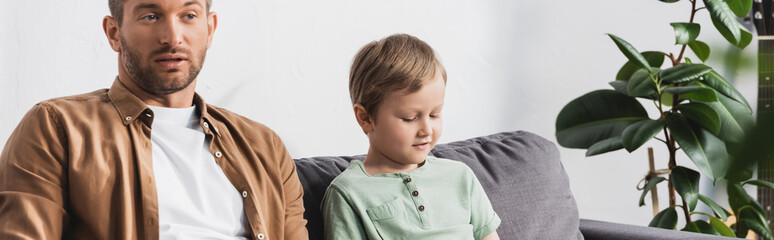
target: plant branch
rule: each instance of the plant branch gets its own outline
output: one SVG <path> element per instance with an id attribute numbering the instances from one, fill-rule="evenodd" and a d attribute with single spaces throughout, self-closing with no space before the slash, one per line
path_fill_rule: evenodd
<path id="1" fill-rule="evenodd" d="M 671 140 L 669 132 L 667 127 L 665 124 L 664 129 L 665 140 L 666 139 L 665 143 L 667 146 L 669 153 L 669 162 L 668 169 L 671 170 L 675 167 L 675 153 L 674 146 Z M 672 184 L 671 174 L 670 174 L 668 182 L 669 203 L 670 207 L 674 207 L 676 203 L 675 190 L 673 183 Z"/>
<path id="2" fill-rule="evenodd" d="M 680 54 L 678 55 L 677 59 L 673 59 L 673 66 L 679 65 L 682 59 L 687 46 L 687 44 L 683 44 L 681 48 Z M 697 10 L 696 9 L 696 2 L 695 0 L 691 0 L 692 6 L 690 18 L 689 23 L 693 23 L 694 21 L 695 14 Z"/>
<path id="3" fill-rule="evenodd" d="M 691 214 L 689 212 L 687 204 L 685 200 L 686 199 L 682 199 L 683 204 L 682 204 L 681 208 L 682 208 L 685 215 L 686 223 L 688 223 L 692 222 L 691 219 Z"/>

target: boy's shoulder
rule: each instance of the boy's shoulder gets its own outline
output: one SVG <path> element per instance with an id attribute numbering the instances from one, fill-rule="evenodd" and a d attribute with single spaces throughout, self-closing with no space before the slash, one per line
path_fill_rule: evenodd
<path id="1" fill-rule="evenodd" d="M 436 157 L 432 156 L 428 156 L 427 160 L 433 167 L 437 171 L 446 171 L 466 173 L 472 173 L 472 169 L 466 164 L 460 161 L 443 158 Z"/>
<path id="2" fill-rule="evenodd" d="M 332 181 L 330 185 L 331 187 L 340 188 L 344 186 L 350 186 L 354 184 L 354 183 L 358 183 L 366 180 L 370 177 L 363 172 L 362 167 L 362 162 L 359 160 L 352 160 L 349 167 L 347 168 L 341 173 Z"/>

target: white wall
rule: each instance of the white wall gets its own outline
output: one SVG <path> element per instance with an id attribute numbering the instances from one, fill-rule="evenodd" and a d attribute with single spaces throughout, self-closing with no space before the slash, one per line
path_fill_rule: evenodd
<path id="1" fill-rule="evenodd" d="M 439 52 L 448 72 L 448 80 L 443 143 L 505 131 L 528 130 L 554 141 L 554 123 L 559 110 L 569 101 L 589 91 L 606 87 L 626 59 L 604 33 L 613 33 L 629 41 L 640 50 L 677 51 L 669 22 L 688 21 L 689 1 L 668 4 L 657 1 L 490 1 L 475 0 L 391 1 L 283 1 L 215 0 L 213 10 L 219 13 L 219 27 L 199 79 L 198 91 L 210 103 L 224 107 L 270 126 L 281 135 L 293 157 L 360 154 L 367 150 L 367 140 L 353 120 L 347 89 L 348 69 L 354 54 L 365 43 L 398 32 L 413 34 L 425 40 Z M 37 102 L 50 98 L 86 92 L 109 87 L 117 73 L 116 54 L 111 50 L 101 29 L 101 18 L 108 13 L 106 1 L 4 0 L 0 4 L 0 146 L 4 144 L 13 129 L 27 110 Z M 639 193 L 634 187 L 647 170 L 646 153 L 643 149 L 630 154 L 624 151 L 588 158 L 584 158 L 584 151 L 561 148 L 562 160 L 569 175 L 581 217 L 642 225 L 646 225 L 652 217 L 650 207 L 637 207 Z M 715 46 L 711 63 L 718 67 L 724 61 L 718 53 L 726 50 L 725 43 L 712 27 L 706 12 L 702 10 L 696 19 L 704 28 L 699 38 Z M 738 77 L 737 87 L 755 104 L 755 67 Z M 656 150 L 657 168 L 666 168 L 666 149 L 653 141 Z M 743 54 L 754 57 L 756 47 L 754 42 Z M 662 206 L 666 205 L 666 193 L 662 188 Z M 725 73 L 730 79 L 736 73 Z"/>

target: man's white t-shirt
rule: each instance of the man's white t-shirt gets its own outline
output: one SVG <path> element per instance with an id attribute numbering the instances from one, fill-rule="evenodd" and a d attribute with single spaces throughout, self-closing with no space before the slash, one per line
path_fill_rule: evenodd
<path id="1" fill-rule="evenodd" d="M 200 124 L 200 119 L 195 106 L 187 108 L 168 108 L 149 106 L 154 115 L 151 134 L 153 165 L 153 170 L 156 181 L 159 209 L 159 227 L 161 239 L 247 239 L 249 226 L 244 210 L 243 199 L 216 162 L 209 149 L 209 142 Z"/>

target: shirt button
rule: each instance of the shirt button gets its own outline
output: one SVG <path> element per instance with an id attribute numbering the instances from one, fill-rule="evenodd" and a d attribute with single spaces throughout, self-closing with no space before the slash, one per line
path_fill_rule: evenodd
<path id="1" fill-rule="evenodd" d="M 150 118 L 153 116 L 149 113 L 144 114 L 149 118 Z"/>
<path id="2" fill-rule="evenodd" d="M 265 237 L 263 233 L 258 233 L 256 236 L 257 239 L 264 239 Z"/>
<path id="3" fill-rule="evenodd" d="M 419 195 L 419 192 L 417 191 L 413 191 L 412 194 L 414 197 L 415 197 Z"/>
<path id="4" fill-rule="evenodd" d="M 209 128 L 209 124 L 206 122 L 203 123 L 204 128 Z"/>
<path id="5" fill-rule="evenodd" d="M 421 205 L 418 207 L 419 211 L 424 211 L 425 209 L 426 208 L 422 205 Z"/>
<path id="6" fill-rule="evenodd" d="M 222 157 L 222 153 L 218 151 L 216 152 L 215 153 L 215 157 L 219 158 Z"/>
<path id="7" fill-rule="evenodd" d="M 242 197 L 245 198 L 246 198 L 248 193 L 246 192 L 248 191 L 243 191 L 242 193 Z"/>
<path id="8" fill-rule="evenodd" d="M 127 116 L 125 119 L 127 121 L 129 121 L 133 118 L 131 116 Z"/>
<path id="9" fill-rule="evenodd" d="M 406 178 L 404 181 L 407 183 L 412 181 L 412 179 L 410 178 Z"/>

